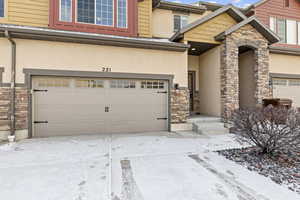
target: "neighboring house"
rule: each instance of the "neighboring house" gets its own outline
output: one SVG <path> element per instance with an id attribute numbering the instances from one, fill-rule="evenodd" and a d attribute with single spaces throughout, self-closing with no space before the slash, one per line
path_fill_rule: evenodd
<path id="1" fill-rule="evenodd" d="M 178 128 L 185 124 L 189 115 L 196 113 L 222 117 L 225 123 L 235 108 L 260 105 L 264 98 L 273 97 L 270 85 L 269 72 L 279 74 L 293 74 L 296 78 L 300 74 L 300 70 L 289 71 L 289 66 L 281 66 L 279 73 L 272 59 L 287 56 L 286 64 L 292 57 L 296 63 L 300 57 L 289 54 L 299 52 L 282 46 L 275 54 L 269 54 L 270 46 L 280 40 L 278 36 L 254 17 L 249 18 L 241 11 L 230 5 L 219 8 L 211 5 L 190 5 L 151 0 L 41 0 L 37 1 L 25 0 L 0 0 L 0 108 L 0 134 L 3 139 L 8 133 L 16 134 L 18 138 L 101 133 L 164 131 Z"/>
<path id="2" fill-rule="evenodd" d="M 300 107 L 300 0 L 263 0 L 251 6 L 244 11 L 248 16 L 255 15 L 260 21 L 266 25 L 280 37 L 281 41 L 275 44 L 270 47 L 270 75 L 272 79 L 273 97 L 284 98 L 288 98 L 293 100 L 293 105 L 296 107 Z"/>

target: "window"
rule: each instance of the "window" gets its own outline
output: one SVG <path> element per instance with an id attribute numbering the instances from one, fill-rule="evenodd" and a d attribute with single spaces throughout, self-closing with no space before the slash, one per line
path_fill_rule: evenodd
<path id="1" fill-rule="evenodd" d="M 104 81 L 102 80 L 85 79 L 84 79 L 80 79 L 76 80 L 76 87 L 81 88 L 104 88 Z"/>
<path id="2" fill-rule="evenodd" d="M 127 26 L 127 0 L 118 0 L 118 27 L 122 28 L 126 28 Z"/>
<path id="3" fill-rule="evenodd" d="M 69 22 L 73 21 L 72 20 L 72 0 L 60 0 L 60 21 Z"/>
<path id="4" fill-rule="evenodd" d="M 277 33 L 281 39 L 281 42 L 286 43 L 286 20 L 282 19 L 277 19 Z"/>
<path id="5" fill-rule="evenodd" d="M 132 80 L 111 80 L 110 83 L 110 88 L 136 88 L 136 82 Z"/>
<path id="6" fill-rule="evenodd" d="M 89 23 L 94 24 L 95 22 L 95 0 L 77 0 L 77 21 L 80 22 L 85 23 Z"/>
<path id="7" fill-rule="evenodd" d="M 47 79 L 40 79 L 37 81 L 38 85 L 38 87 L 50 87 L 65 88 L 70 86 L 70 80 L 68 79 L 53 78 L 49 79 L 51 78 Z"/>
<path id="8" fill-rule="evenodd" d="M 272 17 L 270 17 L 270 29 L 273 31 L 278 34 L 278 35 L 281 39 L 281 43 L 291 44 L 296 45 L 296 44 L 300 45 L 300 22 L 298 22 L 295 20 L 283 19 Z"/>
<path id="9" fill-rule="evenodd" d="M 96 24 L 100 25 L 111 26 L 113 25 L 113 0 L 96 0 Z"/>
<path id="10" fill-rule="evenodd" d="M 286 86 L 287 84 L 287 80 L 285 79 L 273 79 L 272 83 L 274 84 L 272 85 L 279 86 Z"/>
<path id="11" fill-rule="evenodd" d="M 5 0 L 0 0 L 0 17 L 4 17 L 4 5 L 5 7 L 4 2 Z"/>
<path id="12" fill-rule="evenodd" d="M 107 26 L 113 26 L 114 24 L 114 0 L 77 0 L 77 22 Z M 127 18 L 128 20 L 127 13 L 127 0 L 117 0 L 117 27 L 122 28 L 126 28 L 127 26 Z"/>
<path id="13" fill-rule="evenodd" d="M 289 86 L 300 86 L 300 80 L 295 79 L 293 80 L 289 80 Z"/>
<path id="14" fill-rule="evenodd" d="M 287 36 L 286 40 L 287 44 L 295 44 L 296 46 L 297 42 L 297 22 L 293 20 L 286 20 L 286 32 Z"/>
<path id="15" fill-rule="evenodd" d="M 174 32 L 177 32 L 178 31 L 188 24 L 188 16 L 176 15 L 174 15 Z"/>
<path id="16" fill-rule="evenodd" d="M 138 27 L 138 22 L 136 18 L 138 14 L 138 1 L 136 0 L 50 0 L 50 6 L 49 27 L 55 29 L 71 31 L 85 32 L 103 34 L 107 34 L 133 37 L 137 37 Z"/>
<path id="17" fill-rule="evenodd" d="M 146 81 L 142 81 L 141 86 L 141 88 L 148 89 L 164 89 L 164 82 L 160 81 L 152 81 L 148 80 Z"/>

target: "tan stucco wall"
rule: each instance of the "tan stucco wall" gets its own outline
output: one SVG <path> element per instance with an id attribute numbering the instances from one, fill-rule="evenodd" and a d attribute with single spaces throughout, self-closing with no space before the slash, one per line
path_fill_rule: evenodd
<path id="1" fill-rule="evenodd" d="M 278 54 L 270 53 L 270 63 L 269 70 L 270 68 L 270 73 L 276 73 L 295 74 L 299 74 L 300 76 L 300 56 L 288 55 Z"/>
<path id="2" fill-rule="evenodd" d="M 196 89 L 198 92 L 199 88 L 199 56 L 193 56 L 189 55 L 188 58 L 188 71 L 194 71 L 195 73 L 196 78 L 195 83 L 196 81 Z"/>
<path id="3" fill-rule="evenodd" d="M 256 103 L 255 104 L 255 99 L 254 95 L 255 91 L 254 70 L 254 53 L 253 51 L 249 51 L 239 55 L 239 101 L 239 105 L 241 108 L 254 107 Z"/>
<path id="4" fill-rule="evenodd" d="M 152 14 L 152 25 L 153 37 L 155 37 L 170 38 L 174 33 L 174 27 L 173 16 L 177 14 L 181 15 L 183 13 L 177 13 L 170 10 L 160 9 L 155 9 Z M 203 14 L 194 14 L 192 13 L 188 14 L 189 23 L 191 23 L 198 19 L 202 18 L 205 15 L 211 12 L 209 11 L 208 11 Z"/>
<path id="5" fill-rule="evenodd" d="M 214 48 L 199 56 L 199 86 L 200 108 L 200 113 L 203 114 L 215 116 L 221 116 L 221 102 L 220 85 L 221 87 L 220 78 L 220 46 Z"/>
<path id="6" fill-rule="evenodd" d="M 180 52 L 156 50 L 118 47 L 94 45 L 41 41 L 16 39 L 17 47 L 17 83 L 23 83 L 24 79 L 23 68 L 31 68 L 48 69 L 63 70 L 86 71 L 101 71 L 103 66 L 112 68 L 112 72 L 143 73 L 162 74 L 171 74 L 175 75 L 174 79 L 174 83 L 179 83 L 180 86 L 187 87 L 187 52 Z M 1 57 L 0 62 L 0 66 L 5 67 L 3 82 L 9 82 L 10 78 L 10 53 L 10 45 L 5 38 L 0 38 L 0 53 Z"/>

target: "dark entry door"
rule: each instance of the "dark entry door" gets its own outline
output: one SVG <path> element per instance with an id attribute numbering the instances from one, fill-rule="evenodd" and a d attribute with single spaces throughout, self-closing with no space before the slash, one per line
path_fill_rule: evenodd
<path id="1" fill-rule="evenodd" d="M 195 84 L 195 71 L 189 71 L 188 74 L 188 87 L 190 94 L 190 112 L 194 111 L 194 100 Z"/>

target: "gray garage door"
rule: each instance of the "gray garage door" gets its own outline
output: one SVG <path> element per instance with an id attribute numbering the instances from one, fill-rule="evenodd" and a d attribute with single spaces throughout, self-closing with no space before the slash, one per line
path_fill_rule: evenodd
<path id="1" fill-rule="evenodd" d="M 33 137 L 40 137 L 88 134 L 121 133 L 157 131 L 163 131 L 168 129 L 167 113 L 168 105 L 168 96 L 167 92 L 168 84 L 166 81 L 158 80 L 139 80 L 117 79 L 98 79 L 80 78 L 34 77 L 32 85 L 33 91 Z"/>
<path id="2" fill-rule="evenodd" d="M 273 97 L 276 98 L 285 98 L 292 99 L 293 101 L 293 106 L 296 107 L 300 107 L 300 79 L 290 79 L 278 78 L 274 78 L 272 79 L 273 85 Z"/>

